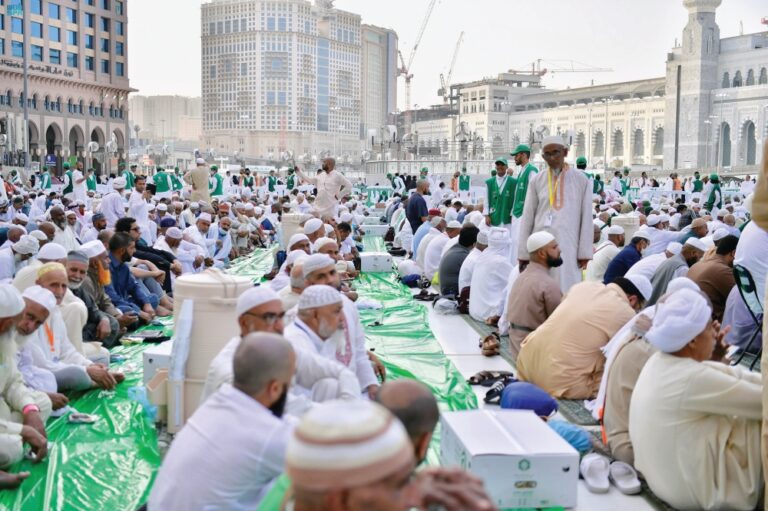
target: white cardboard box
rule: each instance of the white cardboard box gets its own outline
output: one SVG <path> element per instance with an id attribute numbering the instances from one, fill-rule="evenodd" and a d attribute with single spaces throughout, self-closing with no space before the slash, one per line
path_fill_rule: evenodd
<path id="1" fill-rule="evenodd" d="M 143 353 L 143 380 L 145 387 L 159 369 L 170 369 L 170 365 L 173 340 L 170 340 L 147 348 Z"/>
<path id="2" fill-rule="evenodd" d="M 361 262 L 361 272 L 393 272 L 393 262 L 390 254 L 383 252 L 364 252 L 360 254 Z"/>
<path id="3" fill-rule="evenodd" d="M 361 222 L 361 224 L 365 226 L 376 225 L 383 225 L 380 220 L 382 215 L 377 216 L 371 215 L 370 216 L 364 217 Z"/>
<path id="4" fill-rule="evenodd" d="M 473 410 L 443 413 L 441 417 L 441 464 L 445 466 L 460 466 L 483 480 L 487 491 L 499 509 L 516 508 L 574 507 L 577 503 L 577 488 L 579 473 L 579 456 L 576 450 L 571 446 L 531 411 L 509 410 Z"/>
<path id="5" fill-rule="evenodd" d="M 368 235 L 383 237 L 386 234 L 390 227 L 388 224 L 381 224 L 377 225 L 364 225 L 360 226 L 367 236 Z"/>

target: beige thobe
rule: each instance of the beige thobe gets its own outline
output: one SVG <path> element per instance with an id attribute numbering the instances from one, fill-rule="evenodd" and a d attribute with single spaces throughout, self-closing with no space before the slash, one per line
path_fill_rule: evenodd
<path id="1" fill-rule="evenodd" d="M 194 202 L 204 201 L 209 204 L 211 202 L 208 182 L 210 174 L 209 170 L 204 166 L 200 166 L 186 173 L 183 177 L 184 182 L 192 186 L 191 199 Z"/>
<path id="2" fill-rule="evenodd" d="M 559 285 L 551 276 L 548 268 L 536 263 L 530 263 L 516 280 L 509 294 L 507 319 L 510 324 L 509 333 L 510 347 L 513 357 L 517 358 L 522 341 L 526 336 L 545 322 L 562 300 L 562 295 Z"/>
<path id="3" fill-rule="evenodd" d="M 612 456 L 631 465 L 635 463 L 632 443 L 629 436 L 629 411 L 632 394 L 641 371 L 649 358 L 657 351 L 651 344 L 641 339 L 636 338 L 623 346 L 615 358 L 607 376 L 606 400 L 604 408 L 603 423 L 604 431 Z"/>
<path id="4" fill-rule="evenodd" d="M 762 391 L 761 376 L 741 368 L 715 362 L 703 362 L 659 352 L 648 360 L 636 383 L 630 404 L 629 431 L 635 453 L 635 466 L 644 476 L 652 491 L 676 509 L 712 509 L 753 510 L 764 487 L 760 454 L 760 420 L 762 416 Z"/>
<path id="5" fill-rule="evenodd" d="M 758 179 L 754 192 L 752 207 L 752 219 L 758 226 L 764 230 L 768 230 L 768 142 L 764 147 L 763 161 L 761 174 Z M 763 466 L 768 467 L 768 417 L 764 417 L 763 422 L 762 445 L 762 456 Z M 761 361 L 761 367 L 768 367 L 768 354 L 764 350 Z M 763 328 L 763 346 L 768 346 L 768 329 Z M 763 393 L 763 409 L 768 411 L 768 394 Z M 763 380 L 764 388 L 768 387 L 768 370 L 763 375 Z M 766 495 L 765 502 L 765 509 L 768 511 L 768 495 Z M 768 283 L 765 292 L 765 298 L 768 298 Z M 768 303 L 765 299 L 763 303 Z"/>
<path id="6" fill-rule="evenodd" d="M 550 317 L 523 341 L 517 361 L 519 379 L 536 384 L 555 398 L 578 399 L 592 399 L 597 395 L 605 362 L 601 349 L 625 323 L 629 321 L 635 314 L 625 293 L 615 284 L 604 285 L 597 282 L 583 282 L 572 287 Z"/>

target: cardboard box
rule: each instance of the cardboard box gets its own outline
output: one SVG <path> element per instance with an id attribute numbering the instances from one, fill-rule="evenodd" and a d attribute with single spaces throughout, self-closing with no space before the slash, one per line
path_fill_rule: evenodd
<path id="1" fill-rule="evenodd" d="M 361 262 L 361 272 L 393 272 L 393 262 L 390 254 L 383 252 L 365 252 L 360 254 Z"/>
<path id="2" fill-rule="evenodd" d="M 381 216 L 375 216 L 371 215 L 371 216 L 364 217 L 361 222 L 361 225 L 367 226 L 374 225 L 382 225 L 381 218 Z"/>
<path id="3" fill-rule="evenodd" d="M 170 369 L 171 354 L 173 343 L 173 339 L 147 348 L 143 353 L 143 381 L 146 387 L 150 381 L 160 369 Z"/>
<path id="4" fill-rule="evenodd" d="M 384 237 L 388 230 L 389 230 L 390 226 L 385 224 L 381 224 L 379 225 L 364 225 L 360 226 L 363 231 L 368 235 L 382 237 Z"/>
<path id="5" fill-rule="evenodd" d="M 473 410 L 443 413 L 441 417 L 441 464 L 445 466 L 460 466 L 483 480 L 487 491 L 499 509 L 521 508 L 575 507 L 577 503 L 577 488 L 579 473 L 579 456 L 576 450 L 572 447 L 531 411 L 505 410 Z"/>

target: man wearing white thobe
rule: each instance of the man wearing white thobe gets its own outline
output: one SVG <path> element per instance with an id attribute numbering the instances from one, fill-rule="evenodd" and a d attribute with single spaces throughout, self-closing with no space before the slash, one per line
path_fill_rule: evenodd
<path id="1" fill-rule="evenodd" d="M 314 205 L 315 212 L 321 217 L 335 217 L 339 201 L 344 196 L 352 191 L 352 184 L 347 178 L 337 171 L 335 171 L 335 159 L 331 158 L 326 158 L 323 162 L 323 172 L 314 177 L 304 174 L 300 168 L 296 167 L 297 174 L 303 180 L 313 185 L 317 188 L 317 196 Z"/>
<path id="2" fill-rule="evenodd" d="M 620 247 L 624 246 L 624 229 L 619 225 L 608 227 L 607 234 L 609 239 L 600 244 L 595 250 L 592 261 L 588 262 L 586 273 L 586 280 L 591 281 L 602 281 L 609 264 L 620 251 Z"/>
<path id="3" fill-rule="evenodd" d="M 575 284 L 581 281 L 581 271 L 592 258 L 594 229 L 592 219 L 592 182 L 583 173 L 569 167 L 565 162 L 568 151 L 559 135 L 544 139 L 542 153 L 549 169 L 538 173 L 531 179 L 525 202 L 518 239 L 525 240 L 534 232 L 547 231 L 553 234 L 558 241 L 564 265 L 552 270 L 554 278 L 558 281 L 564 294 Z M 518 258 L 524 264 L 528 259 L 525 243 L 518 243 Z"/>
<path id="4" fill-rule="evenodd" d="M 126 181 L 124 177 L 118 177 L 113 180 L 112 185 L 114 191 L 103 197 L 101 202 L 100 209 L 107 221 L 107 227 L 114 229 L 116 222 L 125 216 L 125 204 L 123 198 L 123 192 L 126 186 Z"/>
<path id="5" fill-rule="evenodd" d="M 498 319 L 501 315 L 504 307 L 504 292 L 513 267 L 509 262 L 509 231 L 503 227 L 492 227 L 488 234 L 488 247 L 481 253 L 476 262 L 477 270 L 473 272 L 470 288 L 469 313 L 477 321 L 485 322 L 494 318 Z"/>

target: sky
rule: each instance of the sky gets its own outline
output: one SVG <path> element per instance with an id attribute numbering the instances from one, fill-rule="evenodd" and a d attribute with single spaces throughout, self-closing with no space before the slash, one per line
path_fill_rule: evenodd
<path id="1" fill-rule="evenodd" d="M 549 88 L 566 88 L 664 76 L 666 55 L 680 37 L 688 18 L 682 0 L 444 0 L 438 0 L 413 63 L 412 103 L 421 107 L 442 102 L 437 95 L 440 73 L 446 73 L 461 30 L 466 33 L 454 68 L 453 82 L 471 81 L 496 75 L 509 69 L 528 69 L 535 60 L 576 61 L 590 68 L 610 68 L 612 72 L 549 73 L 542 81 Z M 200 0 L 131 0 L 128 8 L 129 58 L 130 85 L 144 95 L 171 94 L 190 96 L 200 95 Z M 360 14 L 364 23 L 390 28 L 398 32 L 400 49 L 407 61 L 430 0 L 336 0 L 336 8 Z M 759 21 L 768 15 L 768 2 L 764 0 L 723 0 L 716 17 L 723 37 L 739 36 L 741 22 L 745 34 L 766 29 Z M 403 78 L 398 80 L 398 106 L 405 108 Z M 566 65 L 555 61 L 549 67 Z"/>

